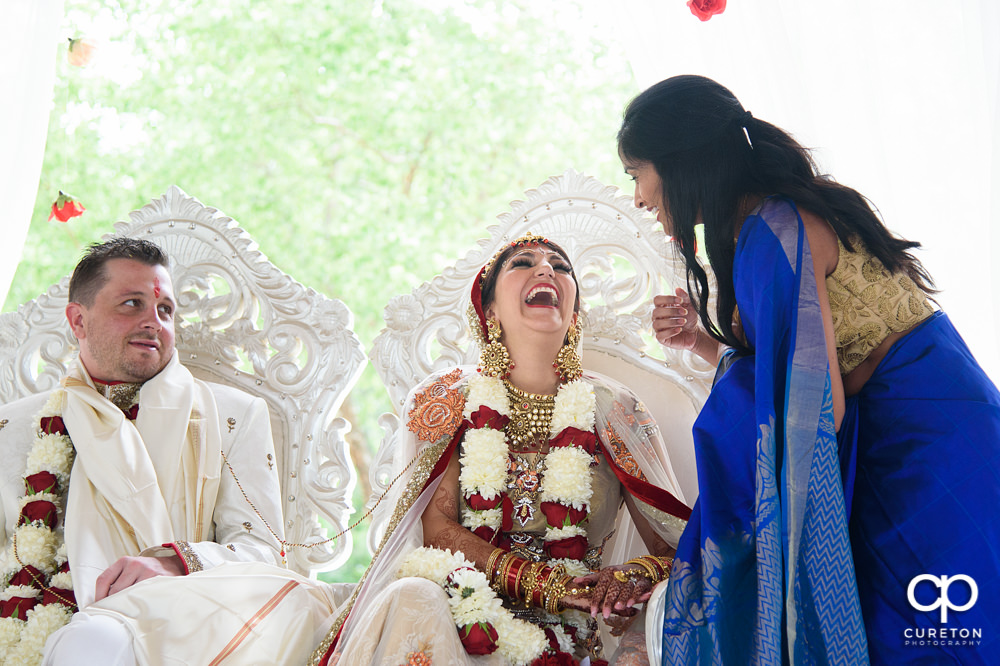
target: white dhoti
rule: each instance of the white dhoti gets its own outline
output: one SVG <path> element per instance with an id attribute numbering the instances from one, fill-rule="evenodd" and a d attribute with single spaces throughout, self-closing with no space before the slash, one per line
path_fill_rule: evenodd
<path id="1" fill-rule="evenodd" d="M 159 577 L 148 579 L 89 606 L 85 614 L 98 621 L 95 625 L 74 629 L 75 621 L 51 637 L 46 647 L 46 663 L 61 666 L 77 663 L 94 664 L 93 654 L 80 646 L 84 632 L 94 628 L 92 641 L 99 641 L 104 636 L 120 639 L 112 629 L 105 629 L 107 620 L 124 629 L 131 643 L 131 654 L 111 663 L 148 665 L 183 666 L 226 664 L 254 665 L 301 664 L 306 662 L 313 648 L 329 630 L 337 605 L 347 597 L 351 586 L 325 584 L 273 566 L 251 563 L 227 565 L 182 577 Z"/>

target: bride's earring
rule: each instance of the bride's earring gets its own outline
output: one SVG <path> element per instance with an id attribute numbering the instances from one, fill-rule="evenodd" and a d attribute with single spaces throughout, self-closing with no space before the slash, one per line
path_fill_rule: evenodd
<path id="1" fill-rule="evenodd" d="M 566 341 L 559 351 L 553 365 L 556 373 L 562 382 L 574 381 L 582 375 L 582 362 L 578 350 L 580 339 L 580 331 L 577 323 L 573 322 L 568 329 Z"/>
<path id="2" fill-rule="evenodd" d="M 501 329 L 498 321 L 491 319 L 487 319 L 486 324 L 488 340 L 481 351 L 479 367 L 480 372 L 484 375 L 501 379 L 509 378 L 510 371 L 514 366 L 507 349 L 501 341 Z"/>

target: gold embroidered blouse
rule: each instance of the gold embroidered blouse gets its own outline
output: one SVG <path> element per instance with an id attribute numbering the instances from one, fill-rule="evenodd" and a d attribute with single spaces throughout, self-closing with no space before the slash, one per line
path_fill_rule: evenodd
<path id="1" fill-rule="evenodd" d="M 846 374 L 860 365 L 878 345 L 893 333 L 905 331 L 933 314 L 934 310 L 925 293 L 904 273 L 889 273 L 879 259 L 870 254 L 857 236 L 850 238 L 855 251 L 848 251 L 838 237 L 839 256 L 836 270 L 825 279 L 836 339 L 838 362 L 841 374 Z"/>

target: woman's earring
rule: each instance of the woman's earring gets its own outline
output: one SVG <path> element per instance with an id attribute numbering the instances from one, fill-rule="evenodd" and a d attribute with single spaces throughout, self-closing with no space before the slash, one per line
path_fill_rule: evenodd
<path id="1" fill-rule="evenodd" d="M 578 347 L 580 339 L 580 331 L 575 321 L 568 328 L 566 341 L 559 351 L 553 366 L 561 381 L 566 382 L 578 379 L 582 373 L 582 362 L 578 352 Z"/>
<path id="2" fill-rule="evenodd" d="M 479 368 L 480 372 L 487 376 L 505 379 L 509 377 L 510 371 L 514 366 L 508 351 L 500 339 L 502 332 L 498 321 L 487 318 L 486 323 L 488 341 L 481 350 Z"/>

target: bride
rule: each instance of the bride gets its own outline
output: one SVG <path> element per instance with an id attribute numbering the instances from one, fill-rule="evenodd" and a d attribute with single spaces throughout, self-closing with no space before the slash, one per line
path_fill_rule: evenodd
<path id="1" fill-rule="evenodd" d="M 428 378 L 409 395 L 406 408 L 407 430 L 396 456 L 399 478 L 375 511 L 392 512 L 382 544 L 352 597 L 338 609 L 332 628 L 313 656 L 312 664 L 559 664 L 646 663 L 644 623 L 635 619 L 655 584 L 667 578 L 674 547 L 690 512 L 683 502 L 656 425 L 637 398 L 624 387 L 581 370 L 578 285 L 567 254 L 552 241 L 529 234 L 504 247 L 480 272 L 472 286 L 470 318 L 481 352 L 479 368 L 457 368 Z M 610 627 L 602 647 L 600 620 Z"/>

